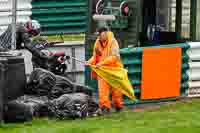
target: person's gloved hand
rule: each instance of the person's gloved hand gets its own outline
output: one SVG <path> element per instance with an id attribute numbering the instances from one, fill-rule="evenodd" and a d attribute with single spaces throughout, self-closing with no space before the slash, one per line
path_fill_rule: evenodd
<path id="1" fill-rule="evenodd" d="M 65 60 L 69 60 L 70 58 L 70 56 L 66 55 L 64 57 Z"/>
<path id="2" fill-rule="evenodd" d="M 101 64 L 99 63 L 95 66 L 98 68 L 102 67 L 101 66 Z"/>
<path id="3" fill-rule="evenodd" d="M 89 61 L 85 61 L 84 65 L 86 66 L 90 66 L 91 65 Z"/>
<path id="4" fill-rule="evenodd" d="M 70 56 L 60 56 L 57 60 L 58 62 L 62 63 L 66 62 L 65 61 L 70 59 Z"/>
<path id="5" fill-rule="evenodd" d="M 62 56 L 60 56 L 57 60 L 58 62 L 62 64 L 63 63 L 65 62 L 65 58 Z"/>

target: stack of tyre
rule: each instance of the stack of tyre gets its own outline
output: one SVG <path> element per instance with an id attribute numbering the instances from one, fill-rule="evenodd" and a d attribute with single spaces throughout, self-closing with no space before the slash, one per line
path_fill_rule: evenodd
<path id="1" fill-rule="evenodd" d="M 15 100 L 9 101 L 6 106 L 4 110 L 4 122 L 20 122 L 29 121 L 33 119 L 33 117 L 48 117 L 62 119 L 68 119 L 83 118 L 100 114 L 100 110 L 96 101 L 92 95 L 92 89 L 86 86 L 74 83 L 66 77 L 58 76 L 46 70 L 38 68 L 32 72 L 27 85 L 24 92 L 24 96 L 19 97 Z"/>

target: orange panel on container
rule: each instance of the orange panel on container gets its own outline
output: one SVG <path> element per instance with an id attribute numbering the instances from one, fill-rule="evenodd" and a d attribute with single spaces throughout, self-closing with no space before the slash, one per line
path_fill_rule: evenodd
<path id="1" fill-rule="evenodd" d="M 141 98 L 144 99 L 155 99 L 168 98 L 180 96 L 181 76 L 182 56 L 182 52 L 181 48 L 144 48 L 143 52 L 142 67 L 142 85 Z"/>

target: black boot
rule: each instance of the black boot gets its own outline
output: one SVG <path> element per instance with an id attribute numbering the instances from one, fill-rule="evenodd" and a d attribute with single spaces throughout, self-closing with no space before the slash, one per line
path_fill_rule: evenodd
<path id="1" fill-rule="evenodd" d="M 110 113 L 110 109 L 106 107 L 102 107 L 101 109 L 103 114 L 109 114 Z"/>
<path id="2" fill-rule="evenodd" d="M 122 110 L 124 109 L 120 107 L 116 107 L 115 109 L 117 113 L 124 111 Z"/>

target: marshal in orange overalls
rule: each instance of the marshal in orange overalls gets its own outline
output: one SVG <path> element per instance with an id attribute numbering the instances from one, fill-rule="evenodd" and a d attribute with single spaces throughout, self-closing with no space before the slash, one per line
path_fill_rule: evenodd
<path id="1" fill-rule="evenodd" d="M 96 65 L 98 64 L 102 66 L 119 67 L 123 67 L 123 66 L 120 60 L 119 47 L 117 40 L 114 38 L 113 33 L 109 31 L 108 33 L 107 31 L 107 40 L 103 43 L 101 43 L 99 39 L 96 40 L 94 48 L 93 55 L 88 62 L 89 64 Z M 98 82 L 99 100 L 100 109 L 101 108 L 105 107 L 109 109 L 111 108 L 111 104 L 109 98 L 110 90 L 112 90 L 112 102 L 115 108 L 122 108 L 123 106 L 122 94 L 117 89 L 111 88 L 111 86 L 101 78 L 98 76 L 93 72 L 92 71 L 92 76 L 97 78 Z"/>

